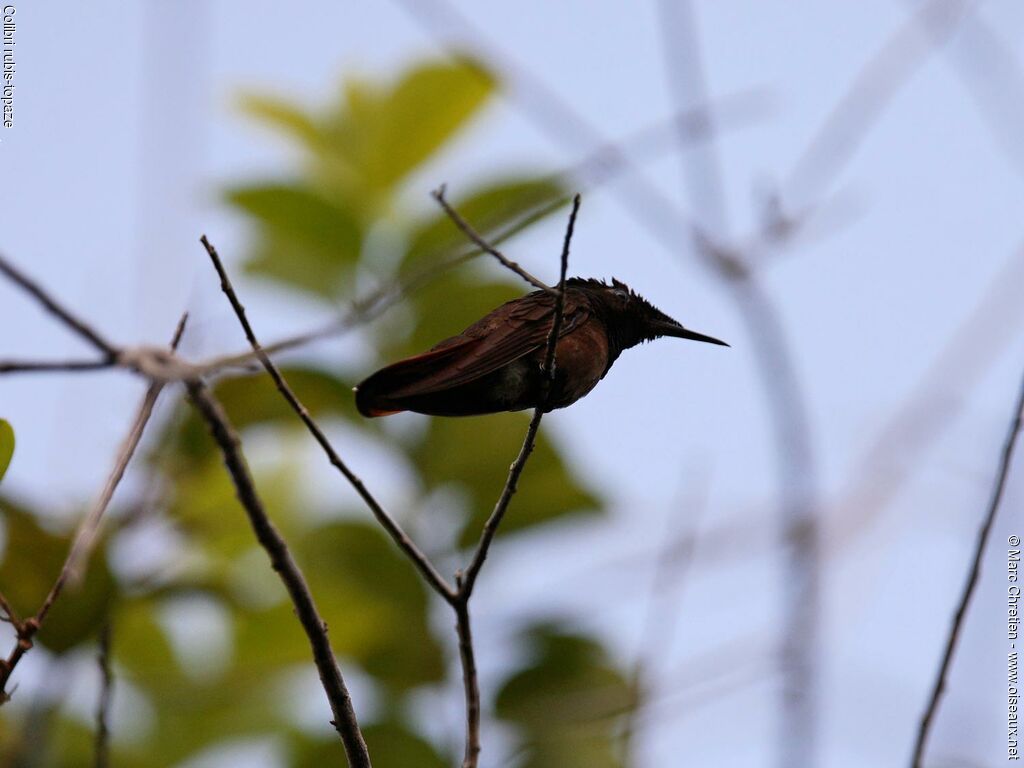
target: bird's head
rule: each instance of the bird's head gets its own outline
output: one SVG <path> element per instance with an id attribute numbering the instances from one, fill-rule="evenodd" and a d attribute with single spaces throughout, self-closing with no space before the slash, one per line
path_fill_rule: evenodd
<path id="1" fill-rule="evenodd" d="M 605 320 L 610 337 L 614 339 L 620 351 L 644 342 L 667 336 L 727 346 L 726 342 L 688 329 L 658 309 L 626 285 L 614 278 L 610 284 L 594 279 L 573 278 L 567 281 L 567 288 L 578 288 L 588 295 L 595 310 Z"/>

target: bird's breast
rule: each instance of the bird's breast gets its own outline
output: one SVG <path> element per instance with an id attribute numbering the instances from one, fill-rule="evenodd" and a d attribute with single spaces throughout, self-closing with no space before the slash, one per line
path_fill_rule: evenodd
<path id="1" fill-rule="evenodd" d="M 598 323 L 590 322 L 561 338 L 556 347 L 556 374 L 549 402 L 552 408 L 566 407 L 590 392 L 603 377 L 610 366 L 608 338 Z"/>

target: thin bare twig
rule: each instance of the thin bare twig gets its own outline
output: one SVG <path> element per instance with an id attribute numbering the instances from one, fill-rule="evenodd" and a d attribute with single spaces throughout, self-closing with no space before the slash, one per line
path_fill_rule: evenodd
<path id="1" fill-rule="evenodd" d="M 331 464 L 340 471 L 367 505 L 376 519 L 415 566 L 430 586 L 450 603 L 455 599 L 455 592 L 438 572 L 427 557 L 373 496 L 359 477 L 346 465 L 308 411 L 288 385 L 283 375 L 260 345 L 235 290 L 214 246 L 204 234 L 200 239 L 206 250 L 221 281 L 221 287 L 232 307 L 255 354 L 274 382 L 277 388 L 289 405 L 296 413 L 327 456 Z"/>
<path id="2" fill-rule="evenodd" d="M 581 199 L 578 193 L 574 199 L 563 243 L 559 279 L 551 328 L 546 341 L 546 348 L 542 371 L 545 375 L 541 398 L 535 410 L 519 453 L 509 470 L 508 477 L 493 511 L 486 522 L 472 560 L 465 572 L 456 573 L 457 592 L 453 604 L 456 614 L 456 624 L 466 703 L 466 743 L 462 768 L 477 768 L 480 750 L 480 700 L 470 621 L 469 604 L 478 577 L 499 526 L 517 489 L 519 479 L 533 450 L 542 417 L 547 409 L 547 403 L 556 369 L 556 349 L 564 313 L 565 285 L 570 247 Z"/>
<path id="3" fill-rule="evenodd" d="M 118 350 L 83 320 L 77 317 L 53 299 L 47 291 L 0 255 L 0 271 L 31 295 L 49 312 L 57 317 L 67 326 L 111 360 L 116 357 Z"/>
<path id="4" fill-rule="evenodd" d="M 288 592 L 300 622 L 307 636 L 321 681 L 334 715 L 333 724 L 342 740 L 351 768 L 369 768 L 371 763 L 349 694 L 329 641 L 326 626 L 317 609 L 311 592 L 300 568 L 293 558 L 286 543 L 266 513 L 241 450 L 240 440 L 222 407 L 202 381 L 194 380 L 186 384 L 191 399 L 219 447 L 225 464 L 236 490 L 236 496 L 243 507 L 258 541 L 267 553 L 272 565 Z"/>
<path id="5" fill-rule="evenodd" d="M 103 370 L 116 367 L 116 361 L 112 359 L 102 359 L 98 360 L 33 361 L 29 360 L 12 360 L 0 361 L 0 374 L 20 373 L 25 372 L 31 373 L 40 372 L 75 372 L 82 371 Z"/>
<path id="6" fill-rule="evenodd" d="M 555 290 L 528 272 L 515 262 L 511 261 L 495 247 L 483 238 L 445 199 L 445 186 L 443 185 L 431 193 L 433 197 L 461 231 L 475 244 L 482 250 L 495 258 L 505 267 L 536 287 L 549 293 L 555 293 Z"/>
<path id="7" fill-rule="evenodd" d="M 97 660 L 100 673 L 101 687 L 97 708 L 96 717 L 97 724 L 94 745 L 94 768 L 109 768 L 109 713 L 113 691 L 113 676 L 110 662 L 112 626 L 109 618 L 101 628 L 99 638 L 99 646 Z"/>
<path id="8" fill-rule="evenodd" d="M 9 698 L 6 688 L 11 674 L 26 652 L 31 649 L 34 637 L 45 620 L 50 610 L 69 582 L 76 582 L 82 578 L 91 551 L 97 538 L 102 519 L 115 493 L 136 450 L 153 411 L 157 399 L 164 386 L 164 382 L 153 382 L 149 386 L 128 433 L 120 449 L 114 466 L 101 492 L 79 525 L 62 568 L 39 610 L 31 617 L 23 621 L 16 621 L 12 615 L 12 623 L 16 629 L 17 641 L 7 659 L 0 663 L 0 705 Z M 187 320 L 187 312 L 179 321 L 171 342 L 172 351 L 178 346 Z"/>
<path id="9" fill-rule="evenodd" d="M 1015 446 L 1024 420 L 1024 378 L 1022 381 L 1005 441 L 989 504 L 978 531 L 972 562 L 952 621 L 941 662 L 924 712 L 921 719 L 912 759 L 912 768 L 922 768 L 926 744 L 945 686 L 947 677 L 959 639 L 960 632 L 980 576 L 982 562 L 986 546 L 1005 490 Z"/>

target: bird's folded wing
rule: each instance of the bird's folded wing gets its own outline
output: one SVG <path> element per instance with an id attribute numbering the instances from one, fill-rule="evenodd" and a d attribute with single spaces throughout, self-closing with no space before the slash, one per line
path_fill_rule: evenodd
<path id="1" fill-rule="evenodd" d="M 443 341 L 430 351 L 395 363 L 380 370 L 359 385 L 360 392 L 369 390 L 389 398 L 399 398 L 442 391 L 467 383 L 507 365 L 546 344 L 554 314 L 553 307 L 537 302 L 518 307 L 515 311 L 499 319 L 489 316 L 468 329 L 462 336 Z M 566 335 L 590 318 L 589 309 L 581 304 L 566 308 L 559 336 Z"/>

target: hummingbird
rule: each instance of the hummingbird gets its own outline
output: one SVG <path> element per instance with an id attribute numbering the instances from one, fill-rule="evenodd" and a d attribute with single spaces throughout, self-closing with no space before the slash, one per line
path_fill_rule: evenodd
<path id="1" fill-rule="evenodd" d="M 503 304 L 455 336 L 445 339 L 424 353 L 395 362 L 373 373 L 355 388 L 357 409 L 363 416 L 376 417 L 406 411 L 439 416 L 467 416 L 542 407 L 547 411 L 567 407 L 589 393 L 609 370 L 624 349 L 665 336 L 730 346 L 721 340 L 685 328 L 621 282 L 613 278 L 611 286 L 597 279 L 575 277 L 565 280 L 563 319 L 555 348 L 555 377 L 546 388 L 544 362 L 557 299 L 552 291 L 538 290 Z"/>

